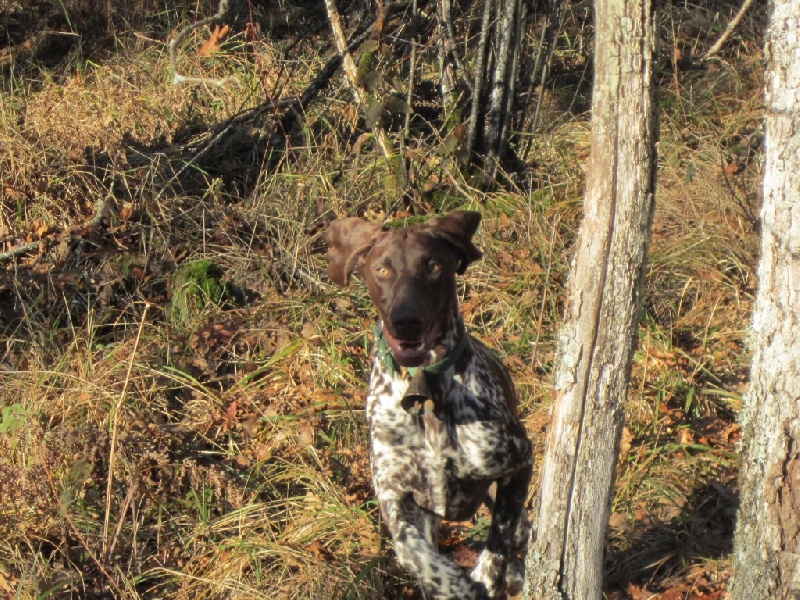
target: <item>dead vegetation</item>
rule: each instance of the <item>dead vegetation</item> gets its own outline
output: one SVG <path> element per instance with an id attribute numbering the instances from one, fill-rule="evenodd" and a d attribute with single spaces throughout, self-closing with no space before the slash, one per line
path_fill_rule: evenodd
<path id="1" fill-rule="evenodd" d="M 77 0 L 54 9 L 46 2 L 2 4 L 0 149 L 0 596 L 23 598 L 414 598 L 413 585 L 393 561 L 371 493 L 363 410 L 372 314 L 359 283 L 343 292 L 327 284 L 318 235 L 324 219 L 353 213 L 377 220 L 407 219 L 456 207 L 478 208 L 486 215 L 478 240 L 486 256 L 464 279 L 462 305 L 471 330 L 502 352 L 515 376 L 530 433 L 544 440 L 555 336 L 572 241 L 579 221 L 584 162 L 588 154 L 591 17 L 588 3 L 569 2 L 547 80 L 518 122 L 540 126 L 514 138 L 525 167 L 504 177 L 505 186 L 486 192 L 481 176 L 459 166 L 458 139 L 436 135 L 437 108 L 426 95 L 403 147 L 414 194 L 398 195 L 392 164 L 376 150 L 363 116 L 337 66 L 323 4 L 245 3 L 216 51 L 197 54 L 214 29 L 196 30 L 177 52 L 181 73 L 201 77 L 236 76 L 239 85 L 172 85 L 166 42 L 179 28 L 215 10 L 177 2 L 113 2 L 112 19 L 91 3 Z M 722 1 L 663 6 L 661 130 L 658 207 L 608 547 L 607 590 L 609 598 L 724 598 L 737 494 L 736 416 L 747 381 L 747 334 L 757 249 L 761 139 L 762 12 L 751 9 L 715 58 L 699 58 L 740 7 Z M 178 267 L 199 259 L 212 260 L 233 292 L 231 302 L 201 303 L 187 320 L 172 320 L 173 275 Z M 464 565 L 473 560 L 472 545 L 486 527 L 481 519 L 472 525 L 448 527 L 445 543 Z M 359 3 L 339 4 L 356 31 Z M 437 71 L 428 64 L 419 94 Z M 398 129 L 387 123 L 390 138 L 400 147 Z"/>

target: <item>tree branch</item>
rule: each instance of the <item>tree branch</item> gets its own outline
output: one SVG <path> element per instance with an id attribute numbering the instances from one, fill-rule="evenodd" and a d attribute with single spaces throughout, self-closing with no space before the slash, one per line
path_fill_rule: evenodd
<path id="1" fill-rule="evenodd" d="M 176 47 L 190 33 L 198 28 L 217 21 L 221 20 L 227 11 L 229 0 L 220 0 L 218 5 L 217 12 L 211 16 L 186 26 L 169 42 L 168 49 L 172 74 L 172 81 L 174 85 L 186 83 L 207 83 L 217 86 L 221 86 L 230 81 L 240 87 L 242 86 L 241 82 L 236 75 L 220 78 L 211 78 L 186 76 L 177 71 Z"/>
<path id="2" fill-rule="evenodd" d="M 365 110 L 368 105 L 369 99 L 366 93 L 358 84 L 357 68 L 348 47 L 341 24 L 341 18 L 334 0 L 324 0 L 337 48 L 342 57 L 342 64 L 351 88 L 359 105 Z M 377 122 L 371 127 L 378 146 L 385 158 L 389 159 L 395 154 L 388 136 L 382 126 Z M 407 180 L 403 167 L 397 167 L 398 176 L 402 178 L 402 186 L 405 190 Z"/>
<path id="3" fill-rule="evenodd" d="M 747 10 L 751 7 L 755 0 L 744 0 L 744 3 L 734 18 L 730 22 L 724 31 L 718 39 L 704 55 L 702 60 L 707 60 L 718 52 L 736 27 L 738 26 Z"/>
<path id="4" fill-rule="evenodd" d="M 34 251 L 40 249 L 44 250 L 57 242 L 65 240 L 70 240 L 80 237 L 69 232 L 66 236 L 57 239 L 53 236 L 24 244 L 12 248 L 6 251 L 0 253 L 0 262 L 8 260 Z M 106 215 L 108 207 L 108 200 L 113 194 L 113 183 L 107 195 L 99 199 L 96 203 L 96 208 L 95 215 L 80 227 L 81 231 L 100 226 Z"/>

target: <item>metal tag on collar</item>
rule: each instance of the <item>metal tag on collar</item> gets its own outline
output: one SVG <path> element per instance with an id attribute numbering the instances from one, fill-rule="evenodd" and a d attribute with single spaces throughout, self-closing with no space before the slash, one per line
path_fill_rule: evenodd
<path id="1" fill-rule="evenodd" d="M 405 411 L 414 416 L 421 416 L 433 412 L 434 408 L 433 394 L 430 388 L 427 375 L 425 369 L 418 369 L 416 373 L 411 380 L 408 388 L 401 401 L 401 406 Z"/>

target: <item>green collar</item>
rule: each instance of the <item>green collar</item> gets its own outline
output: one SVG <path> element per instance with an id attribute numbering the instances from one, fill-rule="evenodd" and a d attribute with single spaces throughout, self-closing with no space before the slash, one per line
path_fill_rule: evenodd
<path id="1" fill-rule="evenodd" d="M 405 411 L 414 417 L 436 418 L 437 409 L 438 386 L 432 384 L 431 377 L 435 377 L 454 365 L 461 356 L 466 346 L 467 335 L 462 323 L 459 327 L 459 334 L 455 348 L 441 360 L 423 367 L 412 367 L 403 369 L 396 364 L 389 345 L 382 331 L 376 327 L 378 358 L 381 362 L 385 370 L 394 374 L 403 373 L 409 378 L 409 385 L 399 404 Z"/>
<path id="2" fill-rule="evenodd" d="M 422 367 L 411 367 L 403 369 L 411 378 L 415 377 L 420 370 L 432 375 L 437 375 L 454 365 L 461 356 L 466 346 L 467 336 L 465 328 L 461 325 L 456 345 L 451 352 L 446 355 L 443 359 L 429 365 Z M 391 349 L 382 331 L 378 336 L 377 345 L 378 357 L 385 369 L 390 372 L 395 373 L 401 372 L 401 368 L 396 363 L 392 354 Z"/>

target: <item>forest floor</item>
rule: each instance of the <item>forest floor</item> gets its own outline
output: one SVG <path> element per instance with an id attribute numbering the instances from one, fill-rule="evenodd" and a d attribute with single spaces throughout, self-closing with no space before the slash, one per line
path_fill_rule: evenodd
<path id="1" fill-rule="evenodd" d="M 514 143 L 521 163 L 494 190 L 458 164 L 458 139 L 435 135 L 435 108 L 420 100 L 404 151 L 415 193 L 401 199 L 391 162 L 378 155 L 346 80 L 337 72 L 299 115 L 291 109 L 336 53 L 322 2 L 239 2 L 223 36 L 199 27 L 177 46 L 177 68 L 187 76 L 230 79 L 173 85 L 167 43 L 186 24 L 213 13 L 214 7 L 164 0 L 32 2 L 2 1 L 0 19 L 0 365 L 0 598 L 418 598 L 413 581 L 397 566 L 371 491 L 364 412 L 366 364 L 374 315 L 361 282 L 341 291 L 327 282 L 320 233 L 326 219 L 351 215 L 398 223 L 454 208 L 478 209 L 485 216 L 476 240 L 485 255 L 459 284 L 463 311 L 470 330 L 501 354 L 516 380 L 523 417 L 541 458 L 550 402 L 555 343 L 573 243 L 579 226 L 590 130 L 591 10 L 588 2 L 569 2 L 547 84 L 531 88 Z M 748 381 L 748 326 L 755 289 L 761 173 L 764 8 L 749 12 L 716 56 L 701 56 L 736 14 L 737 2 L 666 3 L 661 14 L 661 130 L 657 207 L 607 544 L 605 578 L 607 599 L 725 599 L 738 490 L 737 416 Z M 470 566 L 485 535 L 488 519 L 482 512 L 472 523 L 445 523 L 442 544 L 460 565 Z M 434 86 L 436 45 L 420 46 L 421 93 Z M 340 8 L 355 26 L 361 5 L 353 1 Z M 524 128 L 538 102 L 540 119 L 534 131 Z M 198 263 L 210 273 L 209 283 L 196 282 Z M 394 56 L 381 63 L 389 74 Z M 389 136 L 400 147 L 397 128 Z"/>

